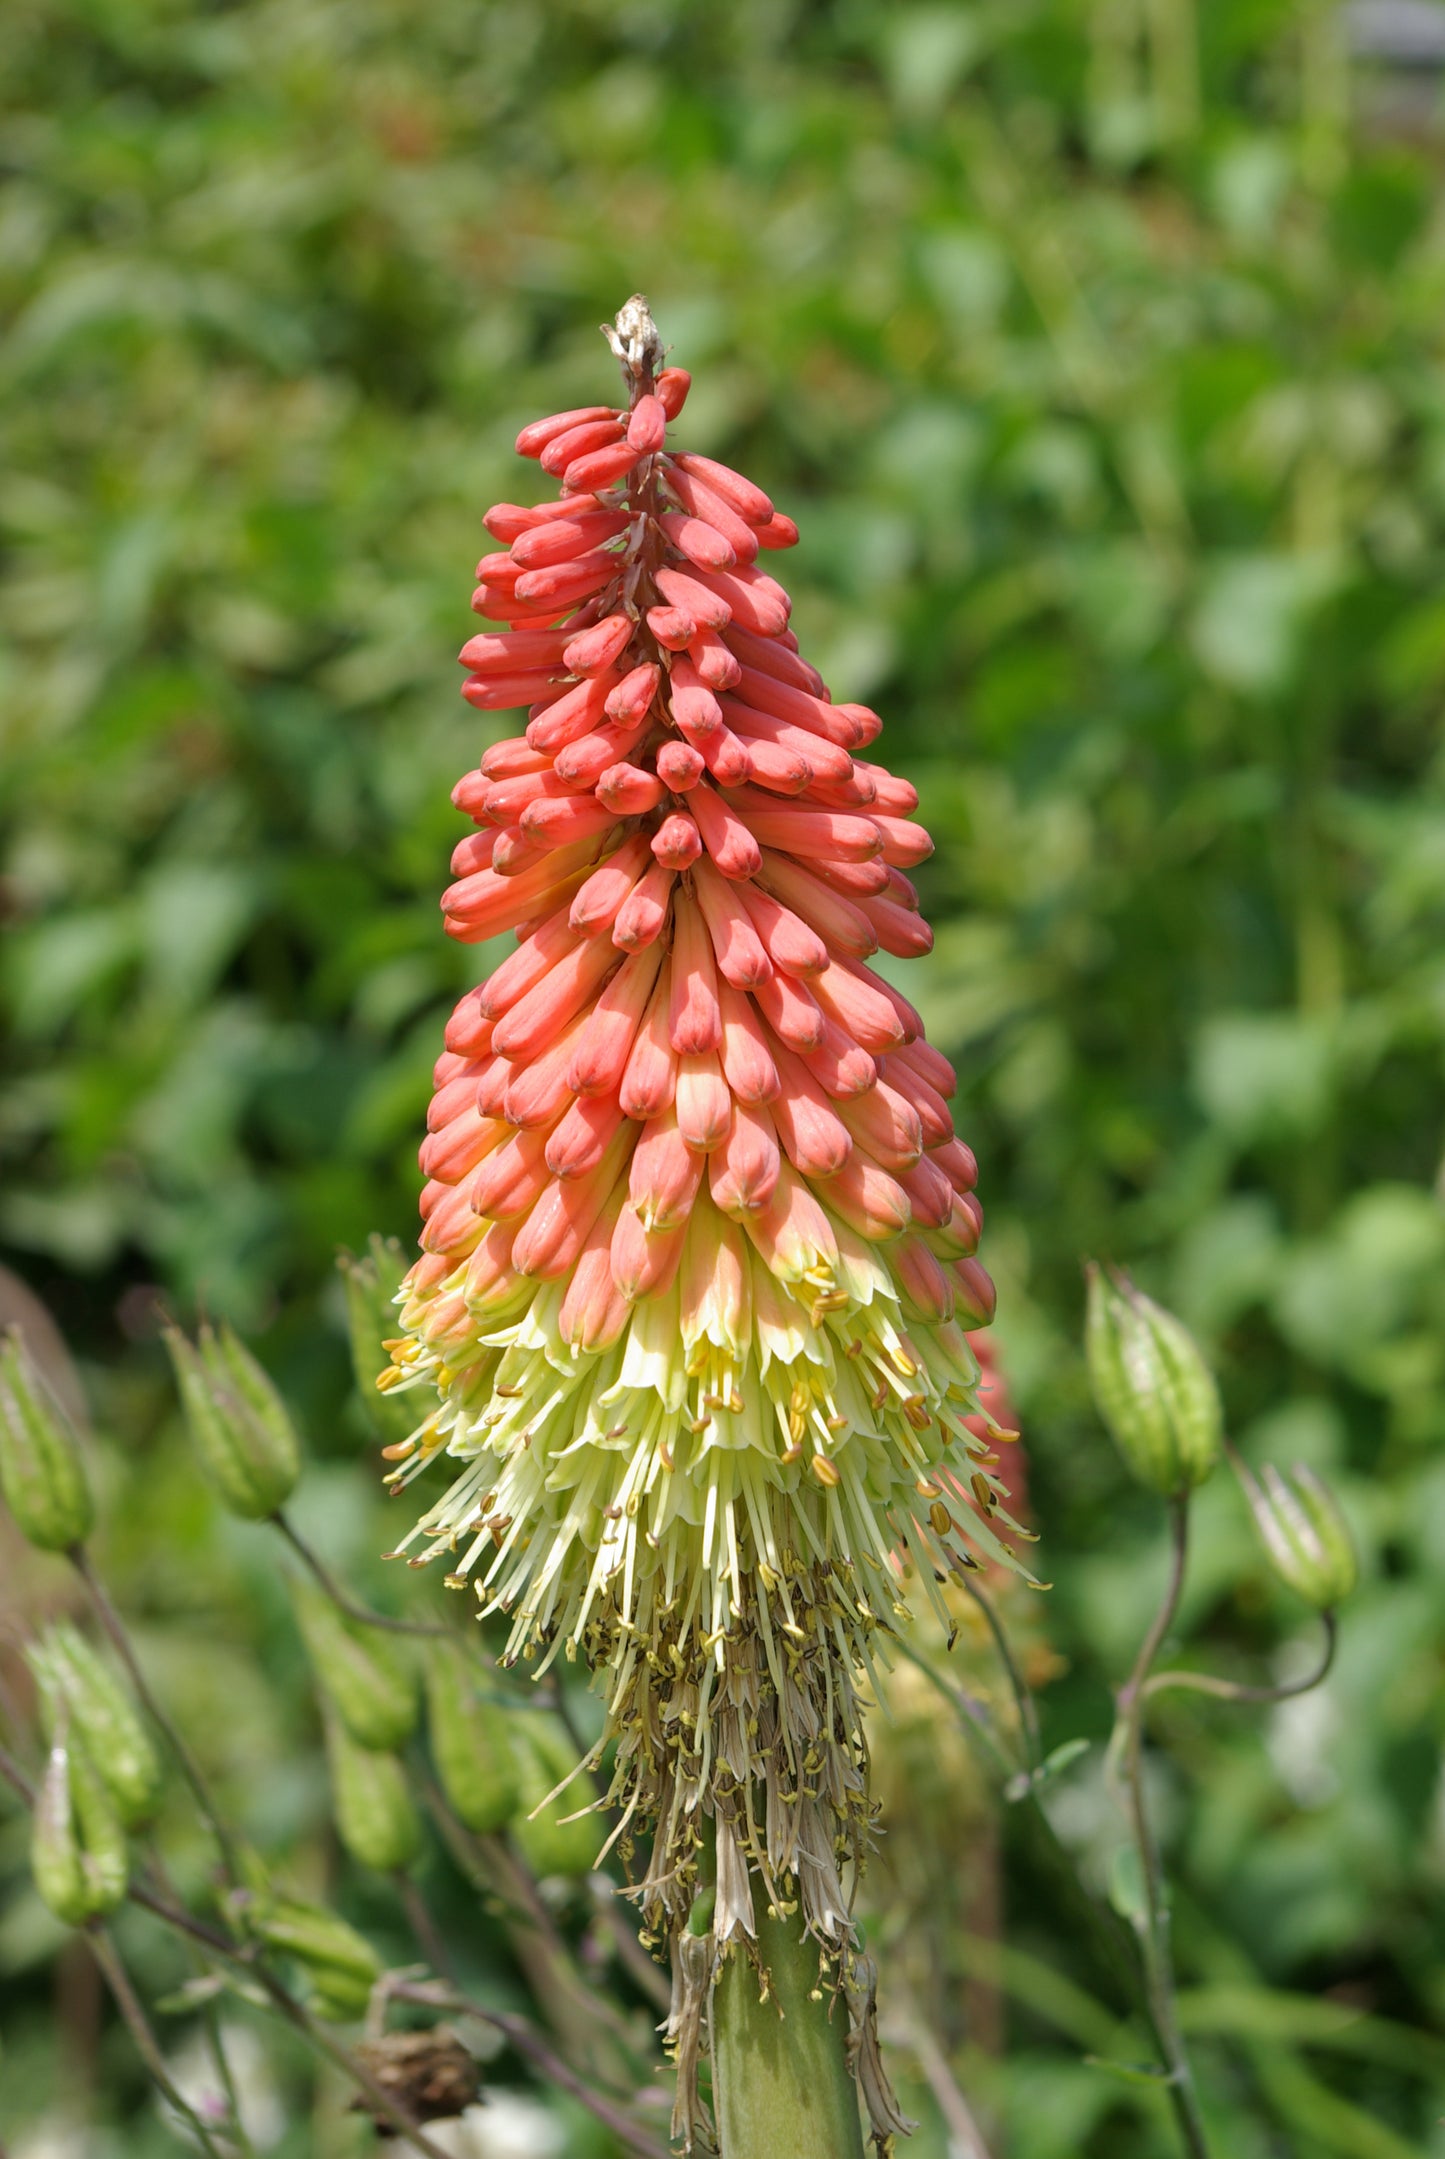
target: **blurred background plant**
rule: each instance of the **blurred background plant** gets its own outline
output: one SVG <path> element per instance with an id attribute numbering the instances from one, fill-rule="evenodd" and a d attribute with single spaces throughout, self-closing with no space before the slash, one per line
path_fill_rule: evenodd
<path id="1" fill-rule="evenodd" d="M 1445 610 L 1441 9 L 1303 0 L 998 0 L 996 5 L 576 4 L 13 0 L 0 46 L 0 299 L 9 327 L 0 373 L 4 1075 L 0 1083 L 0 1235 L 6 1319 L 60 1319 L 80 1363 L 49 1368 L 95 1419 L 102 1564 L 144 1660 L 248 1846 L 401 1953 L 396 1898 L 337 1851 L 319 1723 L 271 1532 L 227 1517 L 187 1454 L 157 1314 L 229 1321 L 249 1339 L 309 1435 L 295 1526 L 366 1603 L 434 1618 L 441 1590 L 386 1567 L 373 1435 L 351 1383 L 336 1245 L 413 1232 L 414 1158 L 443 1011 L 487 958 L 449 947 L 435 909 L 457 823 L 446 797 L 483 738 L 454 691 L 481 508 L 516 489 L 510 437 L 534 413 L 593 399 L 608 375 L 593 324 L 640 285 L 696 383 L 693 441 L 746 465 L 801 522 L 796 626 L 839 693 L 875 702 L 940 846 L 920 879 L 939 940 L 909 989 L 960 1068 L 1051 1595 L 1028 1614 L 1046 1752 L 1090 1740 L 1050 1785 L 1052 1824 L 1088 1877 L 1130 1900 L 1099 1742 L 1163 1581 L 1157 1508 L 1104 1445 L 1083 1378 L 1081 1253 L 1123 1260 L 1206 1344 L 1241 1453 L 1326 1471 L 1356 1530 L 1363 1579 L 1325 1686 L 1249 1716 L 1181 1690 L 1154 1711 L 1153 1792 L 1173 1878 L 1182 2017 L 1230 2156 L 1440 2153 L 1445 1291 L 1440 1098 L 1445 1025 Z M 1014 2159 L 1159 2151 L 1158 2096 L 1082 2059 L 1115 2051 L 1107 1978 L 1072 1941 L 1014 1809 L 964 1801 L 900 1778 L 884 1865 L 916 1888 L 911 1970 L 951 2068 Z M 31 1892 L 20 1811 L 0 1817 L 0 2139 L 25 2154 L 173 2149 L 89 1964 Z M 1237 1491 L 1218 1477 L 1198 1494 L 1183 1619 L 1198 1663 L 1250 1682 L 1304 1672 L 1319 1623 L 1273 1579 Z M 284 2152 L 348 2153 L 371 2132 L 241 2003 L 246 2059 Z M 8 1637 L 80 1608 L 66 1567 L 4 1548 L 0 1600 Z M 547 2150 L 546 2082 L 513 2053 L 500 2064 L 517 2149 Z M 922 2061 L 902 2061 L 921 2159 L 966 2147 Z M 513 1944 L 484 1916 L 474 1953 L 498 2003 L 534 2000 Z M 153 1997 L 176 1976 L 145 1934 L 128 1947 Z M 206 1859 L 182 1809 L 177 1877 L 195 1886 Z M 610 1968 L 617 1947 L 575 1906 L 568 1923 Z"/>

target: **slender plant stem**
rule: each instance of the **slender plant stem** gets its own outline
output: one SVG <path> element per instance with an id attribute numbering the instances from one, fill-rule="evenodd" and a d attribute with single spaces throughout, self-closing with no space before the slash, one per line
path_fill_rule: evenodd
<path id="1" fill-rule="evenodd" d="M 1168 1671 L 1152 1675 L 1141 1689 L 1141 1700 L 1148 1701 L 1167 1691 L 1182 1689 L 1199 1692 L 1230 1703 L 1265 1705 L 1278 1703 L 1303 1695 L 1322 1683 L 1332 1669 L 1338 1642 L 1338 1623 L 1336 1613 L 1326 1611 L 1321 1616 L 1325 1632 L 1324 1648 L 1318 1662 L 1302 1679 L 1271 1686 L 1249 1685 L 1186 1670 Z"/>
<path id="2" fill-rule="evenodd" d="M 440 1978 L 457 1985 L 456 1975 L 447 1946 L 438 1929 L 424 1897 L 416 1882 L 404 1871 L 398 1871 L 393 1878 L 407 1916 L 408 1923 L 433 1972 Z"/>
<path id="3" fill-rule="evenodd" d="M 456 1639 L 456 1629 L 442 1622 L 403 1619 L 376 1613 L 352 1598 L 282 1511 L 278 1510 L 270 1519 L 304 1563 L 322 1590 L 346 1617 L 377 1630 L 421 1637 Z"/>
<path id="4" fill-rule="evenodd" d="M 1145 1793 L 1143 1771 L 1143 1733 L 1146 1690 L 1151 1668 L 1175 1619 L 1183 1586 L 1188 1553 L 1188 1495 L 1182 1493 L 1171 1502 L 1171 1547 L 1169 1575 L 1165 1593 L 1128 1680 L 1118 1693 L 1116 1724 L 1109 1754 L 1122 1763 L 1121 1775 L 1143 1879 L 1145 1910 L 1138 1926 L 1149 2011 L 1167 2075 L 1169 2096 L 1182 2143 L 1191 2159 L 1209 2159 L 1208 2145 L 1191 2066 L 1177 2018 L 1167 1891 L 1162 1858 Z"/>
<path id="5" fill-rule="evenodd" d="M 668 2159 L 664 2147 L 619 2106 L 586 2085 L 525 2020 L 511 2013 L 492 2010 L 445 1987 L 401 1981 L 389 1989 L 391 1997 L 482 2023 L 499 2032 L 550 2081 L 572 2094 L 640 2159 Z"/>
<path id="6" fill-rule="evenodd" d="M 199 1810 L 215 1838 L 225 1874 L 233 1886 L 242 1881 L 238 1850 L 211 1794 L 202 1771 L 172 1719 L 151 1688 L 137 1658 L 124 1625 L 96 1573 L 83 1546 L 76 1545 L 66 1554 L 84 1585 L 101 1626 L 117 1652 L 146 1711 L 165 1738 L 191 1790 Z"/>
<path id="7" fill-rule="evenodd" d="M 153 2083 L 194 2134 L 210 2159 L 227 2159 L 204 2119 L 177 2088 L 122 1960 L 107 1929 L 94 1922 L 84 1930 L 88 1946 L 107 1983 Z"/>
<path id="8" fill-rule="evenodd" d="M 990 1598 L 966 1575 L 961 1575 L 961 1586 L 983 1615 L 999 1658 L 1007 1676 L 1014 1701 L 1030 1779 L 1037 1775 L 1042 1765 L 1042 1746 L 1037 1707 L 1032 1692 L 1015 1658 L 1005 1630 Z"/>

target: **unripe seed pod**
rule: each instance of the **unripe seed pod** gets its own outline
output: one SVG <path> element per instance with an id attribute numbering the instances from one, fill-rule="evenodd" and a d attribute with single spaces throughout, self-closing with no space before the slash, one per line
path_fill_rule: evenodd
<path id="1" fill-rule="evenodd" d="M 292 1492 L 300 1473 L 299 1447 L 290 1417 L 275 1387 L 229 1326 L 224 1323 L 219 1331 L 204 1326 L 194 1345 L 173 1326 L 163 1330 L 180 1389 L 188 1429 L 203 1469 L 228 1510 L 245 1519 L 262 1520 L 274 1514 Z"/>
<path id="2" fill-rule="evenodd" d="M 161 1762 L 132 1698 L 92 1644 L 68 1623 L 57 1623 L 25 1651 L 27 1661 L 39 1687 L 46 1734 L 52 1741 L 67 1727 L 79 1737 L 104 1782 L 124 1828 L 138 1829 L 153 1816 L 164 1784 Z"/>
<path id="3" fill-rule="evenodd" d="M 32 1544 L 44 1550 L 63 1551 L 80 1544 L 89 1533 L 94 1517 L 93 1503 L 77 1437 L 16 1331 L 0 1339 L 0 1489 L 22 1535 Z"/>
<path id="4" fill-rule="evenodd" d="M 1203 1482 L 1216 1464 L 1222 1445 L 1222 1415 L 1216 1386 L 1195 1340 L 1178 1319 L 1138 1291 L 1126 1275 L 1089 1266 L 1085 1349 L 1095 1404 L 1132 1474 L 1162 1496 L 1174 1497 Z"/>
<path id="5" fill-rule="evenodd" d="M 304 1900 L 265 1894 L 246 1902 L 239 1916 L 249 1932 L 269 1949 L 294 1961 L 307 1976 L 318 2013 L 334 2021 L 348 2021 L 362 2015 L 383 1970 L 380 1958 L 363 1936 L 327 1908 Z"/>
<path id="6" fill-rule="evenodd" d="M 410 1865 L 421 1847 L 421 1828 L 401 1760 L 396 1755 L 357 1745 L 338 1716 L 326 1718 L 325 1736 L 336 1827 L 343 1844 L 357 1862 L 381 1872 L 393 1872 Z"/>
<path id="7" fill-rule="evenodd" d="M 415 1688 L 410 1668 L 391 1637 L 344 1615 L 324 1592 L 309 1582 L 296 1581 L 292 1590 L 306 1646 L 319 1684 L 339 1714 L 351 1737 L 360 1745 L 380 1751 L 394 1751 L 403 1745 L 415 1727 L 417 1708 Z"/>
<path id="8" fill-rule="evenodd" d="M 524 1858 L 539 1877 L 580 1877 L 593 1871 L 601 1842 L 597 1818 L 588 1808 L 593 1794 L 585 1773 L 578 1773 L 576 1751 L 561 1724 L 549 1716 L 533 1714 L 521 1721 L 517 1749 L 521 1787 L 521 1811 L 511 1831 Z M 566 1790 L 555 1790 L 566 1781 Z"/>
<path id="9" fill-rule="evenodd" d="M 1305 1464 L 1295 1464 L 1292 1480 L 1271 1464 L 1262 1471 L 1263 1489 L 1241 1462 L 1235 1464 L 1273 1572 L 1288 1588 L 1319 1612 L 1332 1611 L 1351 1594 L 1358 1582 L 1358 1559 L 1349 1527 L 1335 1497 L 1323 1480 Z"/>
<path id="10" fill-rule="evenodd" d="M 451 1809 L 466 1826 L 479 1835 L 502 1831 L 516 1815 L 522 1796 L 521 1778 L 512 1737 L 512 1721 L 504 1710 L 483 1698 L 478 1690 L 472 1660 L 458 1647 L 437 1641 L 428 1646 L 425 1673 L 430 1748 L 444 1794 Z"/>
<path id="11" fill-rule="evenodd" d="M 125 1834 L 111 1797 L 80 1736 L 62 1724 L 51 1746 L 32 1822 L 31 1865 L 37 1889 L 48 1908 L 67 1925 L 78 1926 L 114 1911 L 125 1898 L 130 1868 Z"/>

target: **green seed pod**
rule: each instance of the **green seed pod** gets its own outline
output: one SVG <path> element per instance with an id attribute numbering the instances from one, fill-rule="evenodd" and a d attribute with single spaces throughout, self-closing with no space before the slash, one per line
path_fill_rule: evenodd
<path id="1" fill-rule="evenodd" d="M 51 1747 L 32 1823 L 31 1866 L 37 1889 L 50 1910 L 66 1924 L 76 1926 L 114 1911 L 126 1895 L 129 1867 L 125 1834 L 106 1787 L 78 1734 L 61 1729 Z"/>
<path id="2" fill-rule="evenodd" d="M 421 1828 L 401 1760 L 396 1755 L 358 1746 L 338 1717 L 326 1717 L 326 1747 L 337 1830 L 346 1849 L 361 1864 L 381 1872 L 392 1872 L 410 1865 L 421 1846 Z"/>
<path id="3" fill-rule="evenodd" d="M 65 1551 L 83 1542 L 93 1525 L 94 1507 L 77 1437 L 16 1331 L 0 1338 L 0 1489 L 22 1535 L 33 1545 L 49 1551 Z"/>
<path id="4" fill-rule="evenodd" d="M 344 1616 L 327 1595 L 310 1582 L 296 1582 L 292 1589 L 304 1638 L 318 1682 L 337 1711 L 351 1738 L 364 1748 L 393 1753 L 405 1743 L 416 1725 L 417 1703 L 412 1669 L 392 1637 Z"/>
<path id="5" fill-rule="evenodd" d="M 48 1737 L 58 1728 L 63 1706 L 109 1791 L 124 1828 L 134 1831 L 152 1818 L 161 1795 L 163 1776 L 161 1761 L 131 1697 L 93 1645 L 67 1622 L 55 1625 L 25 1653 L 41 1691 Z"/>
<path id="6" fill-rule="evenodd" d="M 249 1930 L 269 1948 L 294 1960 L 307 1974 L 319 2012 L 338 2021 L 347 2021 L 362 2014 L 383 1968 L 379 1957 L 362 1935 L 326 1908 L 303 1900 L 266 1895 L 249 1906 L 245 1915 Z"/>
<path id="7" fill-rule="evenodd" d="M 521 1784 L 510 1719 L 504 1709 L 480 1697 L 471 1662 L 458 1646 L 437 1641 L 429 1645 L 424 1665 L 431 1751 L 445 1797 L 456 1816 L 476 1834 L 500 1832 L 514 1818 L 521 1800 Z"/>
<path id="8" fill-rule="evenodd" d="M 356 1385 L 367 1420 L 378 1437 L 392 1443 L 407 1437 L 419 1420 L 414 1395 L 400 1397 L 381 1393 L 376 1385 L 379 1373 L 390 1368 L 390 1353 L 384 1345 L 398 1335 L 400 1323 L 395 1298 L 407 1268 L 399 1241 L 372 1234 L 365 1255 L 342 1254 L 339 1262 L 344 1280 L 351 1352 Z"/>
<path id="9" fill-rule="evenodd" d="M 1271 1566 L 1278 1579 L 1318 1612 L 1331 1611 L 1353 1592 L 1358 1580 L 1358 1562 L 1351 1532 L 1329 1486 L 1304 1464 L 1295 1464 L 1292 1482 L 1272 1464 L 1262 1470 L 1263 1488 L 1240 1463 L 1239 1474 Z"/>
<path id="10" fill-rule="evenodd" d="M 218 1331 L 204 1326 L 194 1345 L 174 1327 L 165 1328 L 165 1338 L 176 1373 L 189 1432 L 204 1469 L 226 1508 L 246 1520 L 263 1520 L 274 1514 L 292 1492 L 300 1473 L 299 1445 L 288 1411 L 268 1376 L 228 1325 Z"/>
<path id="11" fill-rule="evenodd" d="M 588 1813 L 569 1821 L 592 1798 L 592 1789 L 585 1776 L 579 1776 L 554 1797 L 550 1796 L 577 1769 L 576 1749 L 557 1719 L 530 1713 L 518 1719 L 517 1755 L 522 1789 L 521 1810 L 511 1829 L 519 1849 L 537 1876 L 581 1877 L 594 1870 L 601 1841 L 597 1815 Z"/>
<path id="12" fill-rule="evenodd" d="M 1126 1464 L 1138 1480 L 1162 1496 L 1174 1497 L 1203 1482 L 1216 1464 L 1222 1447 L 1222 1415 L 1215 1382 L 1192 1335 L 1177 1319 L 1138 1290 L 1125 1274 L 1089 1265 L 1086 1331 L 1087 1364 L 1096 1407 Z"/>

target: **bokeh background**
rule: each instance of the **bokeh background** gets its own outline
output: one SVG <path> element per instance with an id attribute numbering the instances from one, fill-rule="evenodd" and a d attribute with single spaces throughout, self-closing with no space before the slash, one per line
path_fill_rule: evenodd
<path id="1" fill-rule="evenodd" d="M 1003 1357 L 1022 1417 L 1051 1594 L 1030 1616 L 1049 1741 L 1098 1738 L 1161 1576 L 1158 1515 L 1127 1483 L 1088 1407 L 1079 1354 L 1082 1255 L 1126 1261 L 1208 1344 L 1245 1454 L 1314 1463 L 1343 1492 L 1366 1562 L 1329 1686 L 1273 1715 L 1187 1705 L 1162 1715 L 1158 1783 L 1174 1877 L 1186 2013 L 1229 2159 L 1444 2153 L 1445 1218 L 1438 1193 L 1445 1075 L 1445 8 L 1316 0 L 986 0 L 974 6 L 783 0 L 9 0 L 0 52 L 1 1000 L 0 1259 L 64 1328 L 89 1400 L 109 1520 L 103 1557 L 147 1655 L 257 1843 L 320 1875 L 331 1866 L 319 1745 L 272 1542 L 216 1513 L 181 1446 L 155 1312 L 226 1315 L 243 1328 L 306 1422 L 314 1463 L 303 1502 L 315 1538 L 393 1609 L 431 1590 L 380 1568 L 375 1458 L 351 1386 L 333 1255 L 376 1229 L 412 1236 L 416 1146 L 443 1015 L 478 962 L 443 938 L 436 903 L 459 822 L 447 794 L 486 738 L 456 693 L 482 510 L 536 483 L 510 447 L 528 417 L 614 394 L 598 323 L 640 286 L 694 383 L 687 440 L 753 473 L 803 527 L 786 569 L 802 643 L 841 695 L 876 703 L 939 847 L 920 879 L 938 940 L 909 989 L 961 1071 L 961 1126 L 978 1148 Z M 985 1864 L 1003 1919 L 967 1899 L 926 1973 L 959 2070 L 1013 2159 L 1168 2151 L 1154 2099 L 1085 2062 L 1109 2026 L 1057 1908 L 983 1815 L 922 1800 L 895 1825 L 892 1865 L 923 1894 Z M 23 1823 L 0 1815 L 0 2139 L 25 2156 L 173 2151 L 87 1973 L 26 1887 Z M 1201 1497 L 1189 1653 L 1237 1676 L 1288 1676 L 1312 1653 L 1307 1616 L 1267 1583 L 1238 1494 L 1218 1480 Z M 272 2048 L 285 2154 L 353 2152 L 362 2131 Z M 1059 1829 L 1101 1875 L 1117 1840 L 1092 1747 L 1054 1799 Z M 60 1575 L 6 1547 L 4 1625 L 68 1596 Z M 947 2132 L 904 2055 L 921 2159 L 944 2159 Z M 990 2007 L 966 2016 L 984 1938 L 1003 1924 Z"/>

